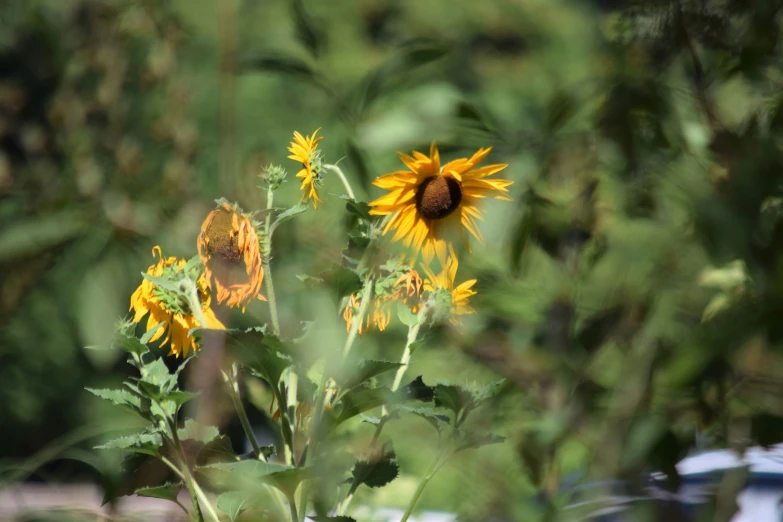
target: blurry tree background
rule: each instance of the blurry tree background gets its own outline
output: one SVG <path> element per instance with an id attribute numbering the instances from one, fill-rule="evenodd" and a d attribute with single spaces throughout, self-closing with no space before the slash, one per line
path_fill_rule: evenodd
<path id="1" fill-rule="evenodd" d="M 780 0 L 595 0 L 591 2 L 540 0 L 170 0 L 5 0 L 0 3 L 0 414 L 0 458 L 18 463 L 51 444 L 91 449 L 94 435 L 126 424 L 82 389 L 121 381 L 128 372 L 120 354 L 84 350 L 85 345 L 106 345 L 158 243 L 170 255 L 192 256 L 198 228 L 217 197 L 223 196 L 249 209 L 261 207 L 260 166 L 280 162 L 290 171 L 280 206 L 299 199 L 295 165 L 284 157 L 293 129 L 308 134 L 320 126 L 326 156 L 341 163 L 364 202 L 378 196 L 370 184 L 374 177 L 399 168 L 395 151 L 425 150 L 436 139 L 445 157 L 465 156 L 481 146 L 493 146 L 492 161 L 508 163 L 514 204 L 486 206 L 485 245 L 462 257 L 464 270 L 478 278 L 476 309 L 463 331 L 440 330 L 415 354 L 410 376 L 475 385 L 505 377 L 504 392 L 479 420 L 510 439 L 452 463 L 432 482 L 420 505 L 460 513 L 465 520 L 534 519 L 553 513 L 573 498 L 569 485 L 598 478 L 620 478 L 641 489 L 642 472 L 663 471 L 672 490 L 679 484 L 674 463 L 695 449 L 769 444 L 783 440 L 783 184 L 783 90 Z M 284 326 L 311 319 L 342 328 L 332 293 L 307 288 L 295 277 L 339 261 L 345 235 L 344 202 L 328 196 L 322 209 L 309 212 L 278 236 L 274 264 Z M 380 504 L 398 505 L 412 492 L 434 439 L 422 421 L 410 420 L 389 427 L 405 475 L 374 498 Z M 98 478 L 86 457 L 48 463 L 35 477 L 56 480 Z M 405 335 L 400 326 L 384 336 L 366 335 L 360 349 L 389 360 L 398 360 Z M 266 321 L 266 307 L 258 302 L 247 311 L 257 320 Z M 327 179 L 325 192 L 341 193 L 337 180 Z"/>

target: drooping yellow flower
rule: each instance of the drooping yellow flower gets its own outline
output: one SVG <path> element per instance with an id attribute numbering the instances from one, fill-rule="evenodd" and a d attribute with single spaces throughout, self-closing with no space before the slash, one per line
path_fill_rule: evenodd
<path id="1" fill-rule="evenodd" d="M 288 151 L 292 153 L 287 158 L 300 162 L 303 168 L 295 176 L 302 179 L 301 189 L 303 192 L 301 200 L 312 201 L 315 209 L 318 209 L 318 203 L 323 201 L 318 196 L 317 188 L 321 183 L 321 158 L 320 153 L 317 149 L 317 145 L 322 139 L 322 137 L 315 138 L 319 129 L 318 129 L 310 136 L 304 137 L 297 131 L 294 132 L 294 140 L 289 146 Z"/>
<path id="2" fill-rule="evenodd" d="M 390 192 L 370 203 L 372 215 L 391 216 L 384 227 L 383 234 L 395 229 L 393 241 L 403 241 L 406 247 L 410 247 L 416 256 L 421 251 L 427 264 L 437 255 L 441 263 L 445 263 L 451 241 L 450 232 L 458 230 L 465 246 L 469 249 L 465 230 L 469 231 L 478 241 L 484 242 L 474 219 L 482 220 L 483 216 L 478 206 L 479 200 L 488 197 L 510 201 L 507 187 L 514 183 L 508 180 L 488 178 L 506 168 L 507 164 L 493 164 L 478 168 L 478 164 L 489 154 L 492 148 L 482 148 L 470 158 L 462 158 L 451 161 L 442 166 L 437 146 L 432 143 L 429 156 L 416 151 L 410 156 L 400 152 L 399 157 L 408 169 L 390 173 L 377 178 L 373 184 Z"/>
<path id="3" fill-rule="evenodd" d="M 230 205 L 224 202 L 210 213 L 203 223 L 197 242 L 199 255 L 205 267 L 204 277 L 208 288 L 215 290 L 218 303 L 226 302 L 229 307 L 241 307 L 244 312 L 247 304 L 255 298 L 266 300 L 260 293 L 264 273 L 258 235 L 249 218 Z"/>
<path id="4" fill-rule="evenodd" d="M 402 303 L 409 307 L 413 313 L 417 313 L 421 306 L 420 299 L 423 288 L 422 278 L 414 269 L 407 271 L 395 281 L 391 292 L 385 295 L 373 296 L 369 305 L 368 311 L 358 331 L 360 335 L 375 330 L 384 331 L 391 322 L 392 312 L 395 303 Z M 361 302 L 361 293 L 357 292 L 351 295 L 343 311 L 343 317 L 346 323 L 346 331 L 350 331 L 354 314 L 358 312 Z"/>
<path id="5" fill-rule="evenodd" d="M 424 290 L 435 297 L 435 313 L 446 312 L 449 316 L 450 322 L 455 325 L 460 324 L 459 316 L 476 312 L 468 303 L 468 298 L 477 293 L 472 288 L 477 281 L 476 279 L 466 281 L 455 287 L 454 284 L 458 266 L 458 259 L 451 255 L 440 273 L 436 275 L 429 268 L 425 268 L 427 276 L 423 284 Z M 437 310 L 441 305 L 445 310 Z"/>
<path id="6" fill-rule="evenodd" d="M 189 308 L 189 304 L 167 294 L 148 279 L 144 278 L 141 284 L 131 296 L 130 309 L 134 311 L 134 323 L 140 323 L 144 316 L 148 314 L 146 328 L 148 332 L 158 328 L 149 341 L 156 341 L 166 334 L 161 344 L 164 345 L 170 341 L 170 350 L 169 355 L 186 356 L 191 348 L 196 351 L 198 347 L 193 337 L 188 335 L 189 330 L 198 327 L 223 329 L 224 325 L 217 319 L 211 307 L 211 298 L 205 287 L 203 279 L 198 279 L 199 297 L 206 325 L 201 325 Z M 152 249 L 153 257 L 158 257 L 159 261 L 148 268 L 147 273 L 157 277 L 163 276 L 165 272 L 176 273 L 182 271 L 187 261 L 172 256 L 164 259 L 160 247 L 156 246 Z"/>

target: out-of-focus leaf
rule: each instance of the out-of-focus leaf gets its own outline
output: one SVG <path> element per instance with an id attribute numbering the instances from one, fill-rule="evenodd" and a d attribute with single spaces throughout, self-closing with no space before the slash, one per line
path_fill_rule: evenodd
<path id="1" fill-rule="evenodd" d="M 345 393 L 365 383 L 373 378 L 388 372 L 393 371 L 399 368 L 400 364 L 396 362 L 373 360 L 362 360 L 354 371 L 350 372 L 345 379 L 338 381 L 338 388 L 341 393 Z"/>
<path id="2" fill-rule="evenodd" d="M 321 516 L 318 515 L 314 516 L 306 517 L 316 522 L 357 522 L 354 518 L 346 516 Z"/>
<path id="3" fill-rule="evenodd" d="M 198 453 L 198 460 L 199 465 L 205 465 L 222 462 L 234 462 L 239 459 L 233 449 L 230 439 L 224 435 L 220 435 L 206 443 L 202 449 Z"/>
<path id="4" fill-rule="evenodd" d="M 309 79 L 315 78 L 315 72 L 310 65 L 295 57 L 279 55 L 267 55 L 255 57 L 247 58 L 241 63 L 244 70 L 255 70 L 285 73 Z"/>
<path id="5" fill-rule="evenodd" d="M 253 328 L 245 330 L 225 330 L 226 339 L 225 346 L 228 353 L 232 356 L 243 366 L 251 370 L 266 380 L 275 390 L 282 375 L 292 362 L 287 350 L 282 342 L 273 335 L 264 333 L 264 331 L 257 328 Z"/>
<path id="6" fill-rule="evenodd" d="M 304 7 L 303 0 L 292 0 L 292 7 L 293 17 L 296 28 L 297 35 L 302 42 L 310 51 L 315 57 L 320 55 L 325 43 L 325 34 L 311 18 Z"/>
<path id="7" fill-rule="evenodd" d="M 338 296 L 343 297 L 358 291 L 362 288 L 362 281 L 356 273 L 348 268 L 344 267 L 338 267 L 321 274 L 323 280 L 336 289 Z"/>
<path id="8" fill-rule="evenodd" d="M 233 522 L 246 510 L 254 505 L 257 495 L 242 491 L 231 491 L 220 495 L 217 500 L 216 505 L 219 510 L 227 515 L 232 522 Z"/>
<path id="9" fill-rule="evenodd" d="M 368 204 L 364 202 L 358 201 L 351 199 L 346 196 L 343 198 L 347 200 L 346 205 L 346 209 L 349 213 L 353 214 L 366 221 L 371 221 L 372 217 L 369 213 L 370 208 Z"/>
<path id="10" fill-rule="evenodd" d="M 401 323 L 407 326 L 415 326 L 418 322 L 418 315 L 412 312 L 409 307 L 399 301 L 396 306 L 397 310 L 397 315 Z"/>
<path id="11" fill-rule="evenodd" d="M 495 434 L 483 434 L 481 435 L 469 434 L 464 437 L 464 440 L 454 451 L 462 451 L 468 449 L 477 449 L 484 446 L 501 443 L 505 441 L 505 437 L 499 436 Z"/>
<path id="12" fill-rule="evenodd" d="M 31 256 L 51 248 L 82 234 L 87 228 L 89 221 L 82 213 L 70 210 L 66 210 L 61 212 L 34 218 L 28 218 L 21 222 L 12 225 L 0 233 L 0 262 L 6 262 L 16 258 Z"/>
<path id="13" fill-rule="evenodd" d="M 177 433 L 180 440 L 192 440 L 207 444 L 213 441 L 220 435 L 218 429 L 213 426 L 207 426 L 199 423 L 192 419 L 187 419 L 183 427 L 177 430 Z"/>

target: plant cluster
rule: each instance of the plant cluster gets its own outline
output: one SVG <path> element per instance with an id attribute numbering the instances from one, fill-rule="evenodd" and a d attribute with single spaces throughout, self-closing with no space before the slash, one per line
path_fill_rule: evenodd
<path id="1" fill-rule="evenodd" d="M 475 219 L 481 219 L 480 201 L 486 197 L 507 200 L 509 181 L 490 177 L 507 167 L 503 164 L 480 166 L 491 150 L 483 148 L 471 157 L 442 162 L 434 142 L 428 153 L 399 154 L 405 169 L 379 177 L 373 184 L 388 192 L 369 204 L 358 201 L 339 166 L 325 162 L 316 132 L 306 137 L 295 131 L 289 157 L 300 165 L 302 201 L 287 210 L 274 207 L 275 192 L 287 179 L 284 167 L 271 165 L 260 174 L 266 191 L 266 208 L 249 213 L 222 199 L 204 220 L 197 242 L 197 254 L 188 260 L 165 256 L 159 245 L 152 250 L 157 262 L 149 267 L 131 298 L 132 319 L 120 323 L 114 346 L 128 352 L 128 361 L 138 373 L 120 389 L 89 389 L 94 394 L 128 410 L 147 421 L 143 430 L 107 442 L 100 448 L 127 450 L 131 467 L 144 456 L 159 460 L 173 472 L 176 480 L 137 489 L 134 493 L 177 501 L 182 487 L 190 493 L 192 507 L 181 506 L 193 520 L 235 520 L 243 511 L 254 511 L 274 520 L 346 521 L 355 492 L 361 487 L 380 488 L 397 478 L 400 467 L 391 442 L 384 434 L 384 426 L 406 414 L 422 417 L 434 428 L 439 448 L 410 500 L 402 521 L 409 518 L 428 482 L 450 457 L 468 449 L 499 442 L 504 438 L 465 423 L 470 414 L 497 393 L 500 383 L 473 389 L 444 383 L 426 384 L 420 376 L 403 383 L 413 353 L 427 343 L 421 329 L 446 324 L 459 327 L 462 316 L 475 312 L 469 303 L 476 280 L 458 280 L 458 240 L 469 250 L 467 233 L 481 241 Z M 325 203 L 319 192 L 331 173 L 345 186 L 345 210 L 355 218 L 341 266 L 325 268 L 320 277 L 300 276 L 303 284 L 319 284 L 338 277 L 346 335 L 342 354 L 306 354 L 298 345 L 307 331 L 282 332 L 271 265 L 275 233 L 280 225 Z M 226 388 L 253 451 L 239 455 L 218 428 L 199 423 L 182 408 L 200 393 L 180 387 L 179 375 L 201 351 L 213 351 Z M 273 397 L 270 412 L 283 449 L 259 444 L 243 404 L 243 379 L 260 379 Z M 358 338 L 371 331 L 384 331 L 395 316 L 409 329 L 400 361 L 363 359 Z M 217 316 L 230 307 L 244 311 L 254 300 L 267 301 L 270 323 L 243 329 L 231 328 Z M 369 423 L 375 429 L 366 446 L 347 452 L 345 441 L 348 426 Z M 172 371 L 150 346 L 159 341 L 177 361 Z M 143 335 L 136 337 L 136 325 L 142 325 Z"/>

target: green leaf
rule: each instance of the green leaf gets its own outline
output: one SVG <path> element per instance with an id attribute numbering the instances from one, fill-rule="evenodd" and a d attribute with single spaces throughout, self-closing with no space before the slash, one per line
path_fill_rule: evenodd
<path id="1" fill-rule="evenodd" d="M 166 483 L 166 484 L 159 486 L 139 488 L 135 492 L 136 495 L 144 497 L 149 497 L 169 500 L 173 502 L 177 502 L 177 498 L 179 493 L 183 487 L 181 483 Z"/>
<path id="2" fill-rule="evenodd" d="M 89 392 L 103 399 L 110 401 L 116 405 L 123 406 L 127 409 L 138 414 L 141 406 L 141 398 L 128 391 L 120 389 L 116 390 L 106 389 L 98 389 L 84 388 Z"/>
<path id="3" fill-rule="evenodd" d="M 343 297 L 354 293 L 362 289 L 362 281 L 356 273 L 350 269 L 345 267 L 339 267 L 325 272 L 321 274 L 324 280 L 337 291 L 338 297 Z"/>
<path id="4" fill-rule="evenodd" d="M 352 475 L 354 480 L 352 490 L 354 491 L 360 484 L 364 484 L 372 488 L 378 488 L 386 485 L 396 478 L 399 474 L 399 465 L 394 452 L 390 452 L 378 455 L 378 458 L 365 461 L 360 461 L 355 464 L 352 471 Z"/>
<path id="5" fill-rule="evenodd" d="M 357 522 L 354 518 L 346 516 L 334 516 L 317 515 L 313 516 L 306 517 L 316 522 Z"/>
<path id="6" fill-rule="evenodd" d="M 349 213 L 357 216 L 362 219 L 366 221 L 372 221 L 373 217 L 369 214 L 370 208 L 366 202 L 356 201 L 345 195 L 342 199 L 346 199 L 346 209 Z"/>
<path id="7" fill-rule="evenodd" d="M 243 60 L 242 65 L 242 69 L 252 69 L 275 72 L 284 73 L 310 80 L 312 81 L 316 79 L 316 74 L 312 67 L 300 59 L 289 56 L 270 54 Z"/>
<path id="8" fill-rule="evenodd" d="M 220 436 L 218 429 L 213 426 L 207 426 L 197 422 L 192 419 L 187 419 L 183 427 L 177 430 L 177 434 L 180 440 L 192 440 L 201 442 L 206 445 L 208 444 Z"/>
<path id="9" fill-rule="evenodd" d="M 467 449 L 476 449 L 488 445 L 501 443 L 505 441 L 505 437 L 499 436 L 494 434 L 476 435 L 466 435 L 464 438 L 464 442 L 455 448 L 455 452 L 461 451 Z"/>
<path id="10" fill-rule="evenodd" d="M 235 462 L 239 460 L 231 444 L 230 438 L 222 434 L 208 442 L 198 453 L 197 460 L 200 466 L 222 462 Z"/>
<path id="11" fill-rule="evenodd" d="M 156 456 L 158 453 L 158 449 L 162 446 L 163 442 L 161 435 L 156 432 L 144 432 L 133 435 L 121 437 L 112 440 L 102 445 L 96 447 L 96 449 L 119 449 Z"/>
<path id="12" fill-rule="evenodd" d="M 146 354 L 149 350 L 147 346 L 134 336 L 132 336 L 121 334 L 117 334 L 111 347 L 119 348 L 129 353 L 133 353 L 139 356 Z"/>
<path id="13" fill-rule="evenodd" d="M 176 294 L 182 294 L 182 293 L 179 287 L 179 283 L 162 276 L 156 276 L 149 274 L 145 272 L 141 272 L 142 276 L 146 279 L 152 282 L 155 286 L 159 287 L 164 290 L 172 292 Z"/>
<path id="14" fill-rule="evenodd" d="M 228 515 L 230 520 L 234 522 L 241 513 L 253 506 L 254 502 L 255 496 L 243 491 L 230 491 L 232 492 L 223 493 L 218 497 L 216 505 L 219 510 Z"/>
<path id="15" fill-rule="evenodd" d="M 396 395 L 387 388 L 383 387 L 377 388 L 358 388 L 351 390 L 343 395 L 337 405 L 331 409 L 334 423 L 339 424 L 353 417 L 371 409 L 396 402 Z"/>
<path id="16" fill-rule="evenodd" d="M 242 489 L 252 486 L 254 482 L 264 482 L 283 491 L 287 496 L 291 497 L 300 482 L 309 478 L 310 472 L 308 468 L 296 468 L 280 464 L 265 462 L 257 460 L 248 460 L 237 462 L 214 464 L 198 468 L 204 470 L 214 469 L 226 473 L 227 482 L 237 488 Z"/>
<path id="17" fill-rule="evenodd" d="M 283 343 L 273 335 L 264 333 L 259 328 L 253 328 L 246 330 L 225 330 L 226 340 L 225 347 L 228 353 L 233 357 L 243 366 L 249 369 L 267 381 L 277 393 L 277 385 L 282 375 L 292 364 L 289 352 Z"/>
<path id="18" fill-rule="evenodd" d="M 399 301 L 397 304 L 397 315 L 401 323 L 407 326 L 415 326 L 418 322 L 418 315 L 412 312 L 409 307 Z"/>
<path id="19" fill-rule="evenodd" d="M 450 418 L 441 411 L 435 408 L 424 406 L 416 406 L 403 404 L 398 406 L 398 409 L 418 416 L 425 420 L 439 432 L 445 427 L 449 425 Z"/>
<path id="20" fill-rule="evenodd" d="M 276 455 L 276 447 L 273 445 L 266 445 L 260 447 L 261 452 L 263 456 L 267 459 L 269 459 L 275 455 Z"/>
<path id="21" fill-rule="evenodd" d="M 158 330 L 165 327 L 165 323 L 161 322 L 153 328 L 149 330 L 143 334 L 140 340 L 141 343 L 146 346 L 150 341 L 154 335 L 158 332 Z"/>
<path id="22" fill-rule="evenodd" d="M 338 388 L 343 394 L 365 383 L 373 378 L 388 372 L 397 370 L 401 365 L 396 362 L 373 360 L 364 360 L 359 363 L 358 368 L 345 378 L 337 381 Z"/>
<path id="23" fill-rule="evenodd" d="M 296 276 L 298 280 L 305 284 L 309 288 L 314 288 L 320 286 L 324 284 L 324 280 L 318 277 L 314 277 L 306 274 L 302 274 Z"/>
<path id="24" fill-rule="evenodd" d="M 165 399 L 171 401 L 175 402 L 178 407 L 191 400 L 198 397 L 198 393 L 189 392 L 185 391 L 178 390 L 166 394 Z"/>
<path id="25" fill-rule="evenodd" d="M 305 201 L 300 201 L 299 203 L 279 214 L 269 229 L 273 232 L 281 224 L 308 210 L 309 204 Z"/>
<path id="26" fill-rule="evenodd" d="M 435 387 L 434 397 L 435 405 L 447 408 L 453 411 L 455 415 L 464 409 L 469 409 L 473 404 L 472 395 L 461 387 L 452 385 L 437 384 Z"/>

